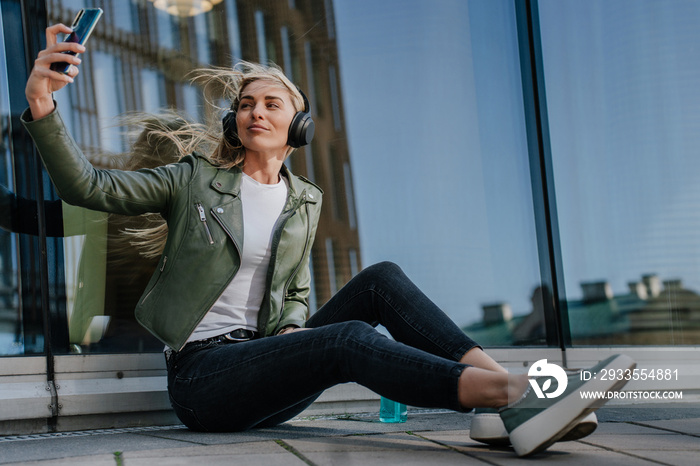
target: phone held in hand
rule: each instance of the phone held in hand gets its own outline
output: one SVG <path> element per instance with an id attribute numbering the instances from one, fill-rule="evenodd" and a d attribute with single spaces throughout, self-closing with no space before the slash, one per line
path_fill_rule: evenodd
<path id="1" fill-rule="evenodd" d="M 93 31 L 103 12 L 101 8 L 86 8 L 80 10 L 73 22 L 72 26 L 73 32 L 67 36 L 64 42 L 75 42 L 84 45 Z M 64 62 L 56 62 L 51 64 L 51 70 L 67 74 L 71 64 Z M 75 56 L 76 52 L 61 52 Z"/>

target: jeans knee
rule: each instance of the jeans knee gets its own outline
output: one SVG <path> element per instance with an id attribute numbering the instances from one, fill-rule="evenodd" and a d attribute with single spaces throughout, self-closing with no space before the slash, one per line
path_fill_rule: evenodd
<path id="1" fill-rule="evenodd" d="M 338 324 L 341 328 L 341 332 L 349 336 L 364 336 L 376 331 L 374 327 L 366 322 L 357 320 L 352 320 L 354 321 L 349 321 Z"/>
<path id="2" fill-rule="evenodd" d="M 388 261 L 384 261 L 372 265 L 364 269 L 361 273 L 368 279 L 374 282 L 382 282 L 386 280 L 404 276 L 402 269 L 395 263 Z"/>

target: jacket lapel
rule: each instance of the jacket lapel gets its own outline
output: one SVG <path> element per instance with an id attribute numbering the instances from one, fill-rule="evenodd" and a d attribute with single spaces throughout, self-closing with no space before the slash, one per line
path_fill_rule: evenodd
<path id="1" fill-rule="evenodd" d="M 243 231 L 243 220 L 242 205 L 240 197 L 240 187 L 242 175 L 238 168 L 234 168 L 230 170 L 219 170 L 209 186 L 221 194 L 227 194 L 231 196 L 221 197 L 226 201 L 218 205 L 212 206 L 212 213 L 232 240 L 238 249 L 239 253 L 242 252 L 244 234 Z"/>

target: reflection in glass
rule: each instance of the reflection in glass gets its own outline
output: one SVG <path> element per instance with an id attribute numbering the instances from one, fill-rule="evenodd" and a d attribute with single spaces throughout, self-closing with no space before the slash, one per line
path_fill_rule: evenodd
<path id="1" fill-rule="evenodd" d="M 329 44 L 324 0 L 314 0 L 297 11 L 295 3 L 226 0 L 218 3 L 211 12 L 187 18 L 179 18 L 155 9 L 151 2 L 130 2 L 131 19 L 106 15 L 92 37 L 75 84 L 56 94 L 59 108 L 77 142 L 96 167 L 134 169 L 172 162 L 174 153 L 162 147 L 157 157 L 145 158 L 141 156 L 154 151 L 138 144 L 145 138 L 139 125 L 122 124 L 122 118 L 134 112 L 162 113 L 163 108 L 171 108 L 193 120 L 218 122 L 230 103 L 190 81 L 192 70 L 210 65 L 230 67 L 232 59 L 285 61 L 280 64 L 302 89 L 309 89 L 314 81 L 329 83 L 329 70 L 339 69 L 335 44 Z M 66 276 L 65 290 L 60 294 L 67 310 L 65 322 L 60 323 L 69 335 L 67 348 L 56 348 L 56 352 L 115 352 L 162 351 L 163 346 L 135 322 L 133 310 L 158 260 L 145 257 L 131 243 L 132 237 L 124 232 L 145 227 L 161 228 L 163 221 L 157 216 L 126 218 L 61 205 L 60 217 L 52 222 L 59 229 L 65 252 L 61 267 Z M 330 294 L 361 268 L 359 239 L 355 221 L 344 206 L 332 220 L 330 211 L 324 212 L 313 250 L 311 312 L 328 299 Z M 295 174 L 308 176 L 328 191 L 334 190 L 338 205 L 346 206 L 353 195 L 353 187 L 344 184 L 352 179 L 344 127 L 331 122 L 332 115 L 314 115 L 317 127 L 314 143 L 319 152 L 315 161 L 310 148 L 298 150 L 288 161 Z M 49 4 L 49 23 L 65 22 L 66 6 L 75 2 L 52 0 Z M 331 90 L 326 85 L 314 91 L 314 98 L 331 102 Z M 319 43 L 323 43 L 323 55 L 312 55 L 311 51 L 320 49 Z M 334 101 L 342 113 L 342 99 L 336 94 Z M 295 9 L 295 20 L 288 22 L 290 7 Z M 157 138 L 149 138 L 148 143 L 158 143 Z"/>
<path id="2" fill-rule="evenodd" d="M 700 209 L 700 163 L 697 155 L 700 144 L 700 34 L 700 4 L 693 2 L 539 0 L 549 123 L 571 334 L 576 344 L 698 344 L 700 337 L 700 239 L 697 220 Z"/>
<path id="3" fill-rule="evenodd" d="M 8 84 L 7 63 L 5 57 L 4 33 L 2 27 L 2 19 L 0 15 L 0 164 L 0 273 L 0 355 L 22 354 L 23 350 L 22 346 L 23 338 L 19 301 L 17 239 L 16 235 L 12 233 L 14 216 L 12 211 L 12 204 L 16 202 L 13 191 L 12 172 L 12 165 L 10 149 L 11 125 Z"/>
<path id="4" fill-rule="evenodd" d="M 388 260 L 398 263 L 426 294 L 478 342 L 485 345 L 544 344 L 538 317 L 544 293 L 537 293 L 540 277 L 524 119 L 513 1 L 474 1 L 454 2 L 340 0 L 334 1 L 335 22 L 342 60 L 338 73 L 346 109 L 340 115 L 348 122 L 355 193 L 354 202 L 362 246 L 362 264 Z M 320 101 L 330 114 L 332 101 Z"/>

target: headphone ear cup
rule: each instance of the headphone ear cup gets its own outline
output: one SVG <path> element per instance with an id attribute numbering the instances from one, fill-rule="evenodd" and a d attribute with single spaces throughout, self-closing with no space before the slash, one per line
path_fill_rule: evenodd
<path id="1" fill-rule="evenodd" d="M 236 116 L 237 113 L 234 111 L 230 111 L 222 118 L 223 133 L 224 137 L 228 142 L 231 146 L 236 147 L 241 146 L 241 143 L 237 133 Z"/>
<path id="2" fill-rule="evenodd" d="M 315 124 L 309 113 L 305 112 L 297 112 L 293 118 L 289 128 L 287 145 L 296 148 L 309 144 L 313 138 L 315 130 Z"/>

